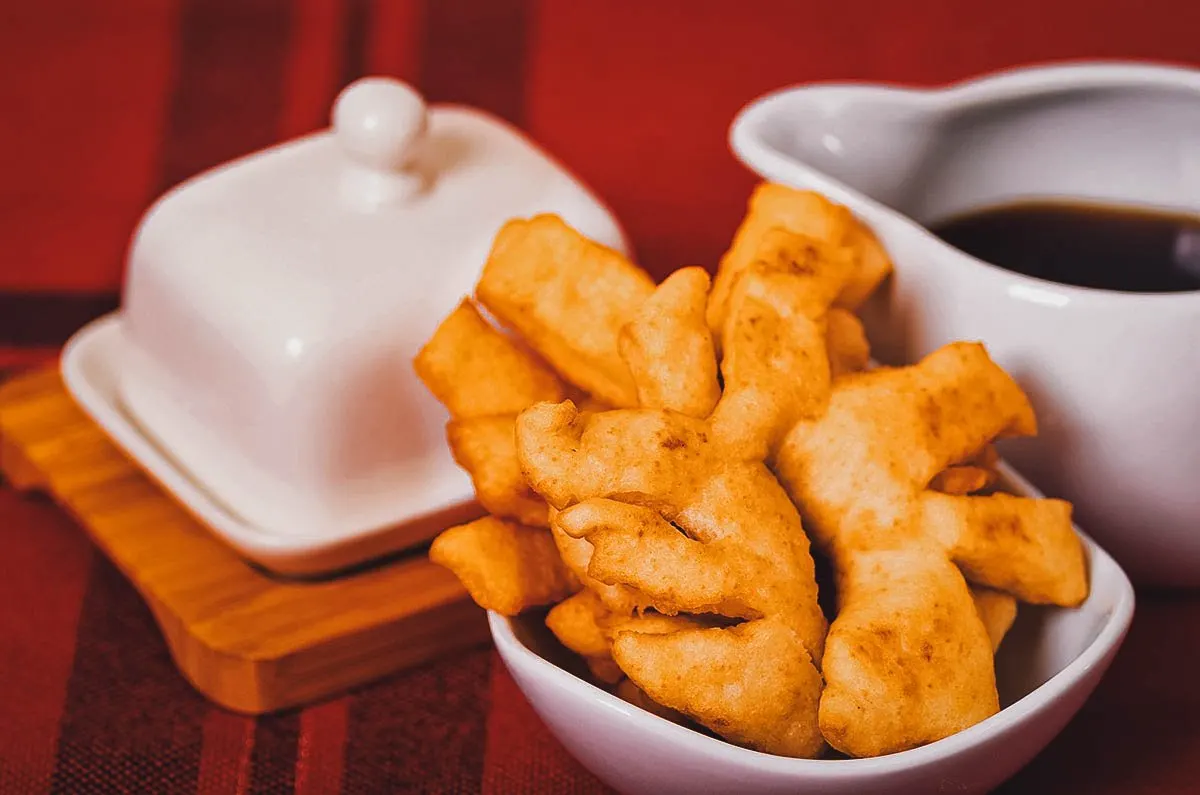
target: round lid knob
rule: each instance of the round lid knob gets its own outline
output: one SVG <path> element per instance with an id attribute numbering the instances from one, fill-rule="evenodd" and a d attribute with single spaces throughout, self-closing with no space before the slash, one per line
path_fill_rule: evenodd
<path id="1" fill-rule="evenodd" d="M 426 105 L 420 94 L 405 83 L 389 77 L 362 78 L 346 87 L 334 102 L 333 125 L 336 138 L 343 150 L 363 166 L 376 171 L 400 171 L 412 158 L 416 145 L 425 132 L 427 123 Z"/>

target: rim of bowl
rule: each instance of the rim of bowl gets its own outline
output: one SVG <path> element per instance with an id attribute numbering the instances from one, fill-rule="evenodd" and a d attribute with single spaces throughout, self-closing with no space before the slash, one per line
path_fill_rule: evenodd
<path id="1" fill-rule="evenodd" d="M 516 637 L 509 617 L 488 611 L 488 622 L 494 642 L 505 658 L 510 654 L 544 678 L 549 678 L 561 689 L 575 690 L 599 707 L 617 710 L 631 720 L 651 722 L 656 731 L 730 765 L 752 766 L 757 770 L 780 774 L 839 775 L 852 772 L 877 774 L 916 767 L 936 762 L 984 742 L 1025 720 L 1060 698 L 1106 656 L 1121 644 L 1132 620 L 1135 602 L 1134 590 L 1128 576 L 1116 561 L 1087 535 L 1077 529 L 1090 554 L 1092 572 L 1102 562 L 1111 568 L 1117 599 L 1105 624 L 1085 649 L 1059 671 L 1036 688 L 988 718 L 948 737 L 913 749 L 877 757 L 842 759 L 809 759 L 785 757 L 745 748 L 686 728 L 627 703 L 616 696 L 574 675 L 538 654 Z"/>

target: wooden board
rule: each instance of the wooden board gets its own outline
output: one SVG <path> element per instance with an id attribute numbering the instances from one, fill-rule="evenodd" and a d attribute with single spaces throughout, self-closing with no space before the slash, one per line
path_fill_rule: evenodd
<path id="1" fill-rule="evenodd" d="M 208 532 L 121 453 L 69 397 L 55 368 L 19 377 L 0 386 L 0 469 L 12 487 L 45 491 L 75 518 L 139 591 L 152 610 L 181 673 L 204 695 L 228 709 L 254 715 L 310 702 L 442 655 L 486 642 L 486 614 L 471 602 L 458 580 L 419 551 L 364 570 L 317 582 L 279 579 L 250 565 Z"/>

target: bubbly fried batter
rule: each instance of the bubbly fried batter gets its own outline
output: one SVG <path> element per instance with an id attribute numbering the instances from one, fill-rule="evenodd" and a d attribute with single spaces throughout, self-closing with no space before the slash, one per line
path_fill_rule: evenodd
<path id="1" fill-rule="evenodd" d="M 470 300 L 464 300 L 442 322 L 414 359 L 414 370 L 436 398 L 457 418 L 472 418 L 501 415 L 514 415 L 535 402 L 564 399 L 565 386 L 554 372 L 526 347 L 490 326 Z"/>
<path id="2" fill-rule="evenodd" d="M 823 416 L 800 422 L 789 432 L 776 457 L 775 471 L 803 512 L 809 533 L 834 561 L 839 591 L 839 611 L 830 629 L 824 667 L 827 684 L 820 715 L 822 731 L 833 747 L 855 756 L 871 756 L 903 750 L 954 734 L 999 709 L 992 659 L 993 643 L 965 579 L 1006 591 L 1026 601 L 1075 606 L 1088 594 L 1083 547 L 1070 522 L 1070 504 L 1057 500 L 1034 500 L 1003 495 L 963 496 L 928 490 L 927 485 L 950 465 L 966 460 L 998 436 L 1036 432 L 1033 410 L 1017 384 L 989 358 L 982 344 L 958 343 L 941 348 L 914 366 L 847 375 L 835 381 Z"/>
<path id="3" fill-rule="evenodd" d="M 594 579 L 635 589 L 641 598 L 661 614 L 710 613 L 747 620 L 734 628 L 688 629 L 657 635 L 619 630 L 614 634 L 613 657 L 628 677 L 658 703 L 689 716 L 734 741 L 770 752 L 796 756 L 815 756 L 822 744 L 815 720 L 821 681 L 815 662 L 820 659 L 825 623 L 817 604 L 812 559 L 794 507 L 762 462 L 737 460 L 702 421 L 664 410 L 627 409 L 582 416 L 570 402 L 532 406 L 518 418 L 518 451 L 531 486 L 560 511 L 555 521 L 569 536 L 588 540 L 593 549 L 586 574 Z M 712 678 L 724 677 L 725 688 L 712 690 Z M 764 679 L 764 666 L 776 672 Z"/>
<path id="4" fill-rule="evenodd" d="M 516 615 L 530 607 L 556 603 L 578 590 L 580 584 L 562 562 L 547 531 L 541 528 L 531 528 L 489 516 L 467 524 L 450 528 L 439 535 L 432 544 L 429 555 L 432 561 L 449 569 L 461 580 L 475 602 L 485 608 L 509 616 Z"/>
<path id="5" fill-rule="evenodd" d="M 954 462 L 964 460 L 999 436 L 1036 433 L 1036 420 L 1027 398 L 1012 378 L 996 365 L 979 343 L 954 343 L 935 351 L 918 364 L 845 376 L 834 385 L 824 416 L 799 423 L 789 433 L 778 454 L 775 469 L 810 519 L 809 532 L 828 550 L 897 546 L 922 540 L 934 543 L 967 571 L 973 582 L 1011 591 L 1026 602 L 1077 605 L 1087 594 L 1082 545 L 1070 522 L 1070 505 L 1060 500 L 1019 498 L 1007 495 L 961 496 L 926 490 L 931 480 Z"/>
<path id="6" fill-rule="evenodd" d="M 618 353 L 618 334 L 654 290 L 653 279 L 617 252 L 582 236 L 556 215 L 540 215 L 528 220 L 510 220 L 498 233 L 476 289 L 478 300 L 506 326 L 516 331 L 567 381 L 614 406 L 636 406 L 638 397 L 629 369 Z"/>
<path id="7" fill-rule="evenodd" d="M 863 325 L 856 315 L 847 310 L 834 307 L 830 309 L 826 316 L 826 345 L 830 361 L 831 376 L 835 378 L 843 374 L 866 370 L 870 361 L 870 349 Z"/>
<path id="8" fill-rule="evenodd" d="M 713 426 L 726 440 L 739 445 L 747 457 L 765 458 L 789 428 L 802 418 L 818 416 L 824 408 L 834 370 L 828 345 L 831 341 L 838 345 L 838 368 L 853 368 L 864 353 L 844 317 L 829 324 L 830 305 L 853 275 L 853 261 L 842 250 L 805 235 L 773 228 L 762 235 L 759 248 L 733 280 L 728 292 L 727 321 L 722 332 L 724 394 L 712 418 Z M 762 449 L 751 447 L 760 442 Z"/>
<path id="9" fill-rule="evenodd" d="M 456 463 L 471 475 L 477 500 L 484 509 L 496 516 L 511 519 L 530 526 L 543 527 L 548 526 L 548 508 L 544 501 L 529 488 L 521 471 L 515 448 L 515 415 L 511 414 L 452 420 L 446 426 L 447 440 Z"/>
<path id="10" fill-rule="evenodd" d="M 479 604 L 507 615 L 552 604 L 545 623 L 564 646 L 581 656 L 594 677 L 628 701 L 675 722 L 693 721 L 740 745 L 786 756 L 815 757 L 827 744 L 851 756 L 878 756 L 932 742 L 975 724 L 999 710 L 993 656 L 1015 619 L 1018 601 L 1075 606 L 1089 593 L 1083 545 L 1072 527 L 1070 503 L 993 493 L 998 479 L 994 439 L 1036 433 L 1035 412 L 1021 389 L 976 342 L 949 344 L 910 367 L 869 369 L 869 344 L 854 310 L 893 268 L 877 238 L 845 208 L 814 192 L 760 185 L 713 281 L 701 268 L 683 268 L 658 286 L 620 254 L 586 239 L 554 215 L 511 221 L 497 236 L 475 293 L 512 336 L 493 329 L 469 300 L 448 317 L 415 360 L 416 371 L 453 416 L 447 430 L 454 457 L 471 474 L 480 503 L 495 515 L 442 533 L 430 556 L 456 573 Z M 819 607 L 807 529 L 831 561 L 836 585 L 836 616 L 829 627 Z"/>
<path id="11" fill-rule="evenodd" d="M 739 275 L 761 256 L 764 237 L 778 230 L 799 234 L 844 250 L 853 271 L 830 302 L 851 310 L 859 306 L 892 270 L 892 263 L 874 235 L 844 207 L 815 192 L 798 190 L 778 184 L 762 183 L 754 191 L 749 201 L 748 211 L 737 231 L 731 246 L 720 262 L 708 308 L 708 321 L 715 334 L 725 327 L 730 310 L 730 295 Z"/>
<path id="12" fill-rule="evenodd" d="M 442 322 L 414 359 L 414 370 L 434 395 L 449 409 L 452 418 L 447 427 L 447 439 L 455 460 L 471 476 L 478 501 L 490 514 L 528 525 L 544 527 L 548 524 L 546 503 L 529 489 L 523 478 L 516 458 L 514 428 L 517 412 L 538 401 L 564 399 L 567 387 L 543 361 L 519 342 L 490 326 L 470 300 L 465 300 Z"/>
<path id="13" fill-rule="evenodd" d="M 997 652 L 1003 639 L 1015 621 L 1017 613 L 1017 599 L 1010 594 L 995 590 L 972 586 L 971 592 L 976 608 L 987 631 L 993 647 L 993 653 Z"/>
<path id="14" fill-rule="evenodd" d="M 558 512 L 553 521 L 566 535 L 591 544 L 586 573 L 593 580 L 630 589 L 647 605 L 665 616 L 716 615 L 742 621 L 734 626 L 702 627 L 689 622 L 661 633 L 642 632 L 630 624 L 613 627 L 612 656 L 631 681 L 656 703 L 687 716 L 739 744 L 789 756 L 815 756 L 824 744 L 815 723 L 821 686 L 819 664 L 826 625 L 817 603 L 813 563 L 795 507 L 761 460 L 771 439 L 795 416 L 786 384 L 766 377 L 771 367 L 748 376 L 726 371 L 726 399 L 741 399 L 743 417 L 733 437 L 706 420 L 666 408 L 623 409 L 583 415 L 571 402 L 538 404 L 522 413 L 517 422 L 518 455 L 529 483 Z M 736 308 L 745 333 L 727 341 L 729 355 L 753 369 L 744 347 L 762 347 L 752 330 L 773 334 L 783 326 L 773 307 L 746 297 Z M 689 358 L 674 358 L 664 347 L 660 362 L 633 368 L 640 394 L 664 394 L 663 385 L 639 383 L 654 378 L 671 384 Z M 667 337 L 710 337 L 693 313 L 682 312 L 668 324 Z M 698 381 L 714 377 L 708 366 L 695 361 L 686 377 Z M 668 281 L 659 287 L 664 304 L 677 286 Z M 756 400 L 740 398 L 748 388 L 756 390 Z M 763 322 L 756 325 L 744 321 L 751 312 Z"/>
<path id="15" fill-rule="evenodd" d="M 999 709 L 991 641 L 959 570 L 943 555 L 916 545 L 884 549 L 865 548 L 836 554 L 838 613 L 830 628 L 824 661 L 827 684 L 820 707 L 820 726 L 825 739 L 834 747 L 853 756 L 878 756 L 930 742 L 984 720 Z"/>
<path id="16" fill-rule="evenodd" d="M 622 329 L 619 339 L 620 354 L 629 367 L 638 392 L 639 407 L 669 409 L 694 417 L 708 417 L 722 393 L 717 378 L 717 364 L 713 340 L 705 321 L 705 312 L 711 279 L 701 267 L 679 269 L 666 279 L 647 300 L 633 320 Z"/>

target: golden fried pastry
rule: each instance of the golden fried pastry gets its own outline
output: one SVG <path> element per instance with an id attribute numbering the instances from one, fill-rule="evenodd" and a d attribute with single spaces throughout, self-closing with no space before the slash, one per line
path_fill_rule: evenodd
<path id="1" fill-rule="evenodd" d="M 712 418 L 713 427 L 732 444 L 739 444 L 747 457 L 762 458 L 780 442 L 781 434 L 803 418 L 817 416 L 823 411 L 834 372 L 828 350 L 830 305 L 853 274 L 852 262 L 843 251 L 806 236 L 775 229 L 763 235 L 760 249 L 752 262 L 738 274 L 729 291 L 727 322 L 722 330 L 723 356 L 720 367 L 726 389 Z M 837 319 L 834 342 L 847 348 L 857 344 L 843 319 Z M 839 364 L 852 366 L 859 351 L 842 349 L 838 352 L 852 358 Z M 761 451 L 746 446 L 757 440 L 767 446 Z"/>
<path id="2" fill-rule="evenodd" d="M 1017 614 L 1017 599 L 1010 594 L 987 588 L 972 586 L 970 590 L 974 603 L 991 641 L 994 654 L 998 649 L 1003 639 L 1013 625 Z"/>
<path id="3" fill-rule="evenodd" d="M 973 582 L 1012 591 L 1024 601 L 1077 605 L 1087 594 L 1082 544 L 1070 523 L 1070 504 L 1057 500 L 1037 500 L 1001 495 L 983 497 L 948 495 L 926 490 L 926 485 L 952 462 L 965 459 L 996 437 L 1036 433 L 1034 413 L 1021 387 L 989 358 L 982 344 L 954 343 L 939 349 L 912 367 L 879 369 L 843 377 L 834 385 L 825 414 L 819 420 L 800 422 L 789 433 L 776 458 L 777 473 L 810 518 L 809 532 L 826 549 L 896 546 L 919 539 L 935 542 L 970 572 Z"/>
<path id="4" fill-rule="evenodd" d="M 528 220 L 511 220 L 498 232 L 475 292 L 480 302 L 507 327 L 514 330 L 570 383 L 614 406 L 637 406 L 636 388 L 627 366 L 618 353 L 618 334 L 654 290 L 653 280 L 616 251 L 587 239 L 555 215 L 540 215 Z"/>
<path id="5" fill-rule="evenodd" d="M 991 654 L 1016 614 L 1012 596 L 975 601 L 963 575 L 1029 600 L 1073 604 L 1086 593 L 1081 546 L 1069 523 L 1069 506 L 1059 501 L 950 495 L 985 488 L 994 480 L 989 442 L 1000 435 L 1033 433 L 1037 427 L 1025 396 L 978 346 L 952 347 L 915 369 L 854 374 L 861 364 L 837 359 L 830 322 L 843 323 L 834 304 L 854 277 L 842 250 L 809 242 L 805 235 L 765 226 L 756 230 L 748 218 L 757 249 L 740 237 L 726 293 L 723 341 L 736 338 L 741 307 L 792 293 L 796 314 L 763 336 L 771 341 L 756 351 L 753 383 L 791 383 L 790 406 L 797 421 L 777 455 L 775 467 L 833 560 L 839 588 L 839 610 L 830 632 L 824 666 L 828 684 L 821 706 L 821 728 L 832 745 L 852 755 L 871 756 L 924 744 L 971 725 L 999 709 Z M 738 381 L 728 378 L 717 420 Z M 893 389 L 862 392 L 859 383 L 890 384 Z M 729 350 L 721 372 L 739 368 Z M 934 479 L 946 494 L 924 490 Z M 785 338 L 787 357 L 773 350 Z M 749 391 L 751 406 L 766 402 Z M 977 455 L 981 466 L 962 463 Z"/>
<path id="6" fill-rule="evenodd" d="M 752 193 L 746 216 L 736 232 L 732 245 L 720 262 L 708 310 L 709 326 L 718 334 L 725 326 L 732 288 L 741 272 L 755 262 L 762 248 L 762 238 L 775 229 L 803 235 L 845 250 L 852 263 L 852 272 L 832 303 L 848 309 L 855 309 L 891 271 L 892 265 L 884 250 L 872 233 L 845 208 L 812 191 L 803 191 L 772 183 L 762 183 Z"/>
<path id="7" fill-rule="evenodd" d="M 898 751 L 948 736 L 997 711 L 991 640 L 963 575 L 979 584 L 1003 589 L 1027 601 L 1075 605 L 1087 595 L 1083 548 L 1071 525 L 1069 504 L 1056 500 L 1032 500 L 1005 495 L 963 496 L 932 492 L 925 487 L 951 464 L 967 459 L 998 436 L 1035 433 L 1036 421 L 1026 396 L 979 344 L 959 343 L 944 347 L 914 366 L 847 375 L 835 381 L 823 416 L 800 422 L 789 432 L 776 457 L 775 471 L 804 512 L 807 530 L 833 560 L 839 589 L 839 612 L 830 629 L 824 669 L 827 684 L 821 707 L 821 728 L 830 744 L 851 755 L 869 756 Z"/>
<path id="8" fill-rule="evenodd" d="M 566 396 L 564 384 L 550 368 L 527 348 L 489 325 L 471 301 L 465 299 L 442 322 L 414 359 L 414 369 L 431 393 L 457 418 L 472 418 L 500 415 L 513 415 L 536 402 L 561 400 Z"/>
<path id="9" fill-rule="evenodd" d="M 615 683 L 624 677 L 612 656 L 612 643 L 616 632 L 633 632 L 657 634 L 707 626 L 702 620 L 686 616 L 671 616 L 653 612 L 615 611 L 606 606 L 592 588 L 584 588 L 552 608 L 547 614 L 546 624 L 562 645 L 584 658 L 594 675 L 603 682 Z"/>
<path id="10" fill-rule="evenodd" d="M 955 495 L 965 495 L 980 491 L 989 486 L 993 481 L 992 473 L 980 467 L 965 465 L 949 466 L 938 474 L 930 481 L 929 488 L 939 492 Z"/>
<path id="11" fill-rule="evenodd" d="M 781 423 L 792 419 L 789 402 L 766 394 L 786 386 L 748 377 L 739 382 L 754 385 L 762 399 L 742 402 L 750 419 L 737 425 L 738 437 L 729 439 L 706 420 L 668 409 L 626 409 L 582 415 L 571 402 L 538 404 L 519 415 L 517 427 L 518 453 L 529 484 L 557 510 L 554 526 L 592 546 L 586 573 L 591 579 L 632 589 L 660 615 L 710 615 L 742 620 L 734 626 L 682 626 L 659 634 L 637 630 L 635 616 L 613 630 L 612 655 L 623 672 L 656 703 L 687 716 L 740 744 L 789 756 L 814 756 L 823 744 L 815 722 L 821 685 L 818 667 L 826 625 L 817 603 L 813 564 L 795 507 L 761 460 L 741 454 L 746 450 L 764 451 Z M 637 379 L 660 379 L 667 384 L 679 377 L 679 360 L 664 349 L 660 360 L 632 368 Z M 782 328 L 778 314 L 749 297 L 739 303 L 738 313 L 755 313 L 763 334 L 774 334 Z M 684 311 L 665 337 L 688 350 L 687 335 L 709 335 Z M 762 348 L 745 323 L 746 334 L 729 337 L 728 355 L 739 362 L 744 346 Z M 711 370 L 696 363 L 689 378 L 711 378 Z M 663 385 L 638 385 L 639 394 L 663 394 Z M 727 372 L 725 400 L 738 395 Z M 676 287 L 668 281 L 658 289 L 668 294 Z M 760 438 L 747 443 L 744 433 L 757 433 Z"/>
<path id="12" fill-rule="evenodd" d="M 535 527 L 546 527 L 548 523 L 547 505 L 527 484 L 521 471 L 515 448 L 515 415 L 510 414 L 449 421 L 447 425 L 447 440 L 456 463 L 471 475 L 477 500 L 489 513 Z"/>
<path id="13" fill-rule="evenodd" d="M 461 580 L 475 602 L 486 609 L 511 616 L 531 607 L 556 603 L 578 590 L 579 583 L 562 562 L 547 530 L 527 527 L 488 516 L 467 524 L 450 528 L 439 535 L 431 545 L 429 556 L 432 561 L 449 569 Z"/>
<path id="14" fill-rule="evenodd" d="M 720 397 L 714 342 L 704 318 L 711 278 L 701 267 L 680 269 L 668 277 L 642 306 L 638 314 L 619 333 L 619 350 L 631 373 L 638 392 L 637 406 L 672 410 L 694 417 L 708 417 Z"/>
<path id="15" fill-rule="evenodd" d="M 545 623 L 562 645 L 581 656 L 597 680 L 610 684 L 619 682 L 625 677 L 611 656 L 611 635 L 607 628 L 610 611 L 601 603 L 593 590 L 585 588 L 556 605 L 547 614 Z"/>
<path id="16" fill-rule="evenodd" d="M 583 589 L 553 607 L 546 616 L 546 625 L 565 647 L 585 658 L 611 658 L 611 640 L 603 625 L 610 613 L 599 600 L 594 591 Z"/>
<path id="17" fill-rule="evenodd" d="M 1035 413 L 1021 388 L 976 343 L 949 344 L 911 367 L 869 369 L 870 350 L 862 324 L 853 312 L 893 267 L 878 240 L 846 209 L 813 192 L 762 184 L 712 282 L 701 268 L 683 268 L 658 285 L 618 253 L 585 239 L 554 215 L 509 222 L 497 236 L 475 293 L 512 336 L 493 329 L 469 300 L 449 316 L 415 360 L 416 371 L 453 415 L 446 432 L 455 458 L 472 476 L 479 501 L 493 516 L 443 532 L 430 557 L 455 572 L 479 604 L 507 615 L 550 604 L 546 626 L 602 683 L 627 701 L 675 722 L 701 724 L 734 743 L 776 754 L 811 758 L 827 744 L 851 756 L 878 756 L 933 742 L 975 724 L 999 709 L 993 657 L 1016 618 L 1017 601 L 1075 606 L 1089 593 L 1084 555 L 1067 502 L 994 493 L 999 477 L 994 439 L 1036 433 Z M 837 601 L 833 624 L 825 625 L 806 530 L 831 561 Z"/>
<path id="18" fill-rule="evenodd" d="M 960 572 L 943 554 L 907 545 L 889 549 L 860 549 L 835 555 L 839 611 L 830 628 L 823 665 L 827 683 L 820 707 L 820 728 L 830 745 L 852 756 L 878 756 L 929 743 L 977 723 L 999 710 L 991 641 Z"/>
<path id="19" fill-rule="evenodd" d="M 616 410 L 584 417 L 568 402 L 534 406 L 518 418 L 518 451 L 531 485 L 560 511 L 554 522 L 572 536 L 585 539 L 594 547 L 587 574 L 602 582 L 633 587 L 658 613 L 714 613 L 747 621 L 733 628 L 689 629 L 657 635 L 628 631 L 615 632 L 612 653 L 622 671 L 658 703 L 683 713 L 738 743 L 786 755 L 811 756 L 822 746 L 815 722 L 821 679 L 816 667 L 825 626 L 817 604 L 812 561 L 794 508 L 763 463 L 732 459 L 702 421 L 664 410 Z M 711 679 L 725 676 L 727 687 L 712 690 Z M 775 672 L 764 679 L 765 666 Z"/>
<path id="20" fill-rule="evenodd" d="M 643 691 L 629 679 L 622 679 L 617 685 L 615 691 L 616 695 L 631 704 L 644 710 L 677 724 L 688 724 L 686 717 L 655 702 Z"/>
<path id="21" fill-rule="evenodd" d="M 620 584 L 608 584 L 592 577 L 588 573 L 593 551 L 592 545 L 586 538 L 574 538 L 566 532 L 558 521 L 558 511 L 551 507 L 549 509 L 551 534 L 565 564 L 589 592 L 593 593 L 609 614 L 628 616 L 647 607 L 648 603 L 638 595 L 636 591 Z"/>
<path id="22" fill-rule="evenodd" d="M 831 374 L 834 378 L 847 373 L 856 372 L 867 369 L 870 361 L 870 349 L 863 325 L 856 315 L 847 310 L 834 307 L 826 313 L 826 345 L 830 362 Z"/>
<path id="23" fill-rule="evenodd" d="M 1083 547 L 1071 524 L 1072 506 L 1066 501 L 1055 499 L 1029 499 L 1003 494 L 965 497 L 926 492 L 919 499 L 919 523 L 922 532 L 941 541 L 952 558 L 972 582 L 1006 591 L 1029 603 L 1074 606 L 1082 602 L 1088 593 Z"/>
<path id="24" fill-rule="evenodd" d="M 528 525 L 544 527 L 548 524 L 546 504 L 525 484 L 515 453 L 514 425 L 517 412 L 538 401 L 563 399 L 567 388 L 552 370 L 529 349 L 489 325 L 471 301 L 463 301 L 439 326 L 414 359 L 414 370 L 434 395 L 447 407 L 453 417 L 447 426 L 448 442 L 456 462 L 471 475 L 477 500 L 489 513 Z"/>

